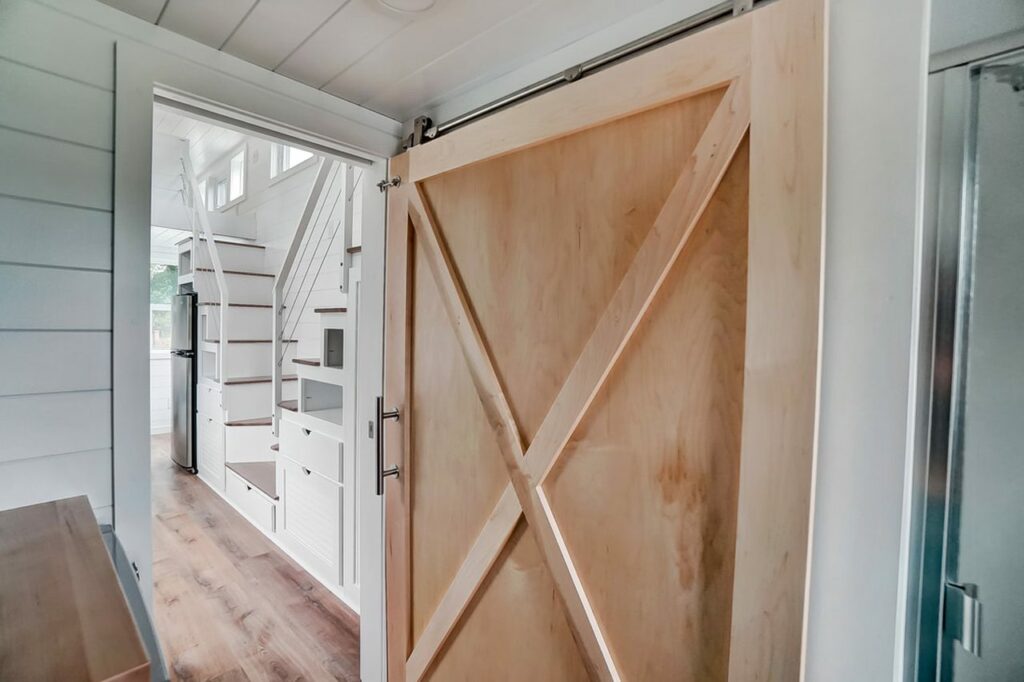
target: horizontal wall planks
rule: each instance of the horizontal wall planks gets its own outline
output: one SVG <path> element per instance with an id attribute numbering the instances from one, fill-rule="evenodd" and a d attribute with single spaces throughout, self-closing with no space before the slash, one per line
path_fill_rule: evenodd
<path id="1" fill-rule="evenodd" d="M 41 393 L 55 393 L 65 391 L 106 390 L 111 388 L 111 332 L 63 332 L 59 331 L 31 332 L 0 331 L 0 374 L 3 378 L 0 388 L 0 396 Z"/>
<path id="2" fill-rule="evenodd" d="M 112 191 L 113 155 L 109 152 L 14 130 L 0 128 L 0 158 L 4 159 L 0 167 L 0 194 L 30 198 L 77 206 L 107 210 L 112 209 Z"/>
<path id="3" fill-rule="evenodd" d="M 0 244 L 4 244 L 2 260 L 8 262 L 111 270 L 112 214 L 108 212 L 64 206 L 44 202 L 0 196 Z"/>
<path id="4" fill-rule="evenodd" d="M 114 83 L 114 37 L 101 27 L 92 25 L 55 10 L 27 0 L 4 0 L 0 5 L 0 56 L 113 91 Z"/>
<path id="5" fill-rule="evenodd" d="M 111 391 L 104 390 L 8 397 L 0 397 L 0 433 L 4 433 L 4 444 L 0 451 L 0 463 L 88 450 L 109 449 L 111 445 Z"/>
<path id="6" fill-rule="evenodd" d="M 0 509 L 8 509 L 78 495 L 86 495 L 93 509 L 104 509 L 104 514 L 97 514 L 99 523 L 110 523 L 112 499 L 111 486 L 111 451 L 107 449 L 98 449 L 23 460 L 0 463 Z"/>
<path id="7" fill-rule="evenodd" d="M 4 264 L 0 264 L 0 326 L 0 330 L 111 330 L 111 274 L 106 272 Z"/>
<path id="8" fill-rule="evenodd" d="M 0 123 L 9 127 L 108 150 L 113 150 L 113 93 L 54 74 L 0 58 Z"/>

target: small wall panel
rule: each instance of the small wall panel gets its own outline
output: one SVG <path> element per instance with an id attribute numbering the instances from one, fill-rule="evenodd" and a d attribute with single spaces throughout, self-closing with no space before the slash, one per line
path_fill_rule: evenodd
<path id="1" fill-rule="evenodd" d="M 104 272 L 12 265 L 0 265 L 0 280 L 4 284 L 0 289 L 0 329 L 62 330 L 111 330 L 111 274 Z"/>
<path id="2" fill-rule="evenodd" d="M 113 35 L 101 27 L 95 26 L 30 0 L 4 0 L 0 5 L 0 56 L 113 91 L 114 85 L 114 44 Z"/>
<path id="3" fill-rule="evenodd" d="M 0 398 L 0 433 L 4 433 L 4 446 L 0 450 L 0 463 L 79 451 L 104 449 L 111 447 L 111 391 L 84 391 L 82 392 L 54 393 Z"/>
<path id="4" fill-rule="evenodd" d="M 0 118 L 7 126 L 29 132 L 109 150 L 113 150 L 113 96 L 111 92 L 21 64 L 0 59 Z"/>
<path id="5" fill-rule="evenodd" d="M 98 518 L 99 523 L 110 523 L 112 499 L 111 486 L 111 450 L 99 449 L 23 460 L 0 462 L 0 509 L 9 509 L 72 496 L 87 495 L 92 508 L 107 508 L 103 516 Z"/>
<path id="6" fill-rule="evenodd" d="M 21 394 L 110 389 L 111 385 L 111 340 L 109 332 L 0 332 L 0 376 L 4 377 L 0 385 L 0 396 Z"/>
<path id="7" fill-rule="evenodd" d="M 110 270 L 112 261 L 112 214 L 108 212 L 59 205 L 38 201 L 0 196 L 0 242 L 4 247 L 3 260 L 9 262 Z"/>
<path id="8" fill-rule="evenodd" d="M 112 210 L 112 190 L 113 155 L 109 152 L 13 130 L 0 128 L 0 155 L 5 161 L 0 167 L 0 194 L 10 195 L 103 210 Z"/>

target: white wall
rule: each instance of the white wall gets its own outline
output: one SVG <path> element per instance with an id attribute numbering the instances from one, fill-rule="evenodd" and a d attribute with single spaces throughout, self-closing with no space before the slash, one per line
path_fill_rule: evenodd
<path id="1" fill-rule="evenodd" d="M 113 43 L 89 41 L 86 36 L 56 44 L 51 36 L 74 34 L 73 20 L 34 3 L 4 0 L 0 5 L 0 239 L 0 377 L 0 432 L 6 434 L 0 460 L 0 508 L 10 508 L 70 495 L 87 494 L 101 521 L 109 522 L 112 514 L 111 461 L 111 263 L 113 111 Z"/>
<path id="2" fill-rule="evenodd" d="M 806 679 L 836 682 L 901 679 L 905 589 L 906 511 L 911 443 L 912 372 L 915 366 L 916 329 L 923 185 L 923 133 L 929 0 L 834 0 L 830 7 L 827 190 L 827 215 L 820 427 L 807 628 Z"/>
<path id="3" fill-rule="evenodd" d="M 1024 3 L 1019 0 L 985 0 L 981 2 L 966 0 L 934 0 L 931 27 L 931 53 L 936 53 L 1007 32 L 1024 28 Z"/>
<path id="4" fill-rule="evenodd" d="M 6 436 L 0 459 L 0 509 L 76 494 L 87 494 L 102 521 L 113 519 L 131 560 L 139 565 L 144 595 L 150 594 L 148 453 L 146 449 L 148 380 L 144 362 L 143 284 L 148 248 L 148 216 L 127 210 L 148 198 L 149 145 L 114 148 L 114 101 L 146 102 L 150 88 L 115 92 L 115 53 L 149 45 L 144 68 L 165 67 L 175 59 L 186 68 L 180 78 L 208 94 L 214 84 L 225 100 L 272 121 L 276 119 L 383 155 L 395 150 L 400 125 L 381 116 L 166 31 L 91 0 L 0 0 L 0 337 L 0 428 Z M 124 154 L 120 169 L 143 182 L 120 195 L 118 267 L 115 272 L 113 247 L 114 153 Z M 119 134 L 132 135 L 139 111 L 118 111 Z M 112 299 L 122 302 L 118 313 L 112 309 Z M 116 277 L 122 280 L 115 293 L 111 284 Z M 119 319 L 122 335 L 112 338 Z"/>

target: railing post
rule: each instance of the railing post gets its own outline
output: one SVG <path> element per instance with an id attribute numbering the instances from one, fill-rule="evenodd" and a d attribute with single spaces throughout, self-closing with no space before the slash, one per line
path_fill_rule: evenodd
<path id="1" fill-rule="evenodd" d="M 203 233 L 206 238 L 207 250 L 219 289 L 219 300 L 220 304 L 219 319 L 218 374 L 221 386 L 226 379 L 227 357 L 229 352 L 227 318 L 230 299 L 229 290 L 215 243 L 214 236 L 204 204 L 200 204 L 200 193 L 189 153 L 185 151 L 182 155 L 183 176 L 192 198 L 193 213 L 202 227 Z M 193 222 L 193 286 L 198 289 L 198 273 L 197 269 L 200 244 L 195 222 Z"/>

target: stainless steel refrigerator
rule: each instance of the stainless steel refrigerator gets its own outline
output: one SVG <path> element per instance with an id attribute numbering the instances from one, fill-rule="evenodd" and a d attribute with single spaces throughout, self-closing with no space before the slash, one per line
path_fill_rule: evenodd
<path id="1" fill-rule="evenodd" d="M 172 382 L 172 440 L 171 455 L 174 462 L 192 472 L 196 471 L 195 424 L 196 380 L 196 294 L 179 294 L 172 298 L 171 362 Z"/>

